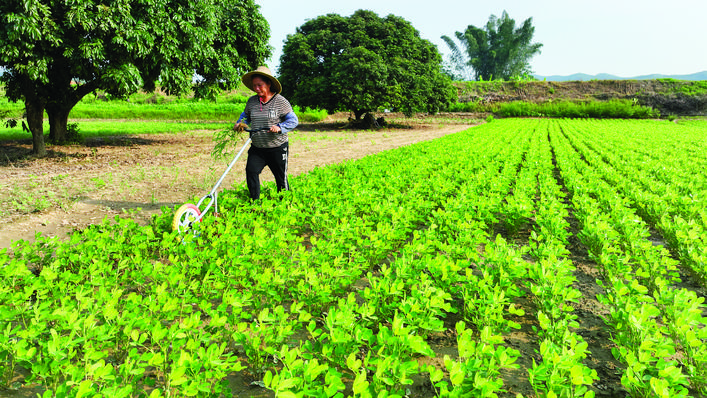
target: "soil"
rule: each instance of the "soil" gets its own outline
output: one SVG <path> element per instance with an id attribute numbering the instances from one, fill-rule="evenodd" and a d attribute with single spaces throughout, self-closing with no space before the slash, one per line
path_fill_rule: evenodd
<path id="1" fill-rule="evenodd" d="M 28 156 L 31 142 L 0 142 L 0 171 L 5 178 L 0 179 L 4 223 L 0 227 L 0 248 L 12 248 L 14 240 L 36 240 L 36 234 L 64 239 L 70 232 L 118 215 L 131 217 L 145 224 L 164 207 L 173 208 L 207 194 L 225 169 L 229 159 L 218 161 L 209 155 L 214 145 L 211 131 L 196 131 L 186 134 L 133 135 L 88 140 L 85 144 L 50 148 L 50 156 L 39 160 Z M 377 131 L 352 131 L 340 129 L 340 121 L 332 120 L 322 123 L 301 126 L 290 138 L 290 176 L 306 173 L 319 166 L 359 158 L 382 151 L 444 136 L 469 128 L 479 120 L 469 119 L 444 124 L 422 120 Z M 586 250 L 578 243 L 572 247 L 572 259 L 577 268 L 575 287 L 583 292 L 583 299 L 575 306 L 581 333 L 587 342 L 592 356 L 587 359 L 587 365 L 597 370 L 600 380 L 592 388 L 598 397 L 623 397 L 627 395 L 620 383 L 621 365 L 616 362 L 611 353 L 611 337 L 601 318 L 605 313 L 595 297 L 599 294 L 597 265 L 587 256 Z M 528 294 L 519 305 L 525 309 L 526 315 L 515 320 L 522 327 L 507 336 L 507 345 L 520 351 L 519 368 L 503 373 L 505 393 L 501 397 L 534 396 L 534 392 L 527 379 L 527 370 L 539 359 L 537 335 L 532 329 L 537 326 L 532 295 Z M 438 355 L 426 359 L 443 368 L 443 356 L 456 357 L 456 338 L 451 319 L 449 332 L 431 336 L 429 343 Z M 230 380 L 236 396 L 273 396 L 268 391 L 253 385 L 245 374 Z M 244 155 L 225 179 L 223 187 L 244 183 Z M 423 397 L 435 396 L 434 388 L 423 378 L 412 387 L 410 396 Z M 37 390 L 27 387 L 13 392 L 13 396 L 35 396 Z M 527 244 L 526 230 L 517 237 L 517 244 Z M 272 176 L 266 169 L 260 177 L 266 181 L 272 180 Z"/>

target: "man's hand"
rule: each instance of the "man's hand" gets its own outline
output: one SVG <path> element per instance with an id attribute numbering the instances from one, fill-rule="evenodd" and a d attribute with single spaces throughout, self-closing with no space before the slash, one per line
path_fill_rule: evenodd
<path id="1" fill-rule="evenodd" d="M 249 127 L 244 123 L 238 123 L 234 125 L 234 130 L 238 132 L 242 132 Z"/>
<path id="2" fill-rule="evenodd" d="M 271 126 L 269 131 L 273 133 L 281 133 L 282 130 L 281 129 L 278 125 L 275 125 Z"/>

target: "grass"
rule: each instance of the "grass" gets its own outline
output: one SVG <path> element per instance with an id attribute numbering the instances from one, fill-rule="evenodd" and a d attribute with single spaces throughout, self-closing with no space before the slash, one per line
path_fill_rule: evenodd
<path id="1" fill-rule="evenodd" d="M 131 119 L 185 121 L 209 121 L 214 122 L 235 121 L 243 111 L 245 103 L 212 102 L 208 101 L 186 101 L 163 103 L 135 103 L 123 101 L 115 101 L 105 102 L 95 101 L 93 102 L 81 102 L 74 107 L 70 114 L 70 119 Z M 301 121 L 310 122 L 320 121 L 327 116 L 327 111 L 320 110 L 303 109 L 295 106 L 294 109 Z M 6 113 L 7 117 L 22 118 L 22 104 L 10 103 L 5 100 L 0 102 L 0 112 Z"/>
<path id="2" fill-rule="evenodd" d="M 77 122 L 82 138 L 135 134 L 178 133 L 197 130 L 220 130 L 225 128 L 229 125 L 222 122 L 189 122 L 167 121 L 144 121 L 122 120 L 85 120 Z M 5 140 L 14 140 L 31 139 L 31 133 L 22 131 L 22 127 L 8 128 L 0 125 L 0 141 Z M 50 129 L 48 123 L 44 123 L 45 136 Z"/>
<path id="3" fill-rule="evenodd" d="M 64 181 L 66 175 L 55 176 L 49 179 L 43 178 L 39 176 L 30 175 L 28 179 L 22 182 L 14 181 L 3 187 L 0 197 L 0 204 L 2 204 L 2 210 L 0 210 L 0 216 L 6 217 L 12 213 L 27 214 L 39 212 L 53 207 L 66 208 L 73 201 L 72 196 L 79 195 L 91 190 L 91 189 L 76 183 Z"/>
<path id="4" fill-rule="evenodd" d="M 707 81 L 682 81 L 669 78 L 663 79 L 656 79 L 664 85 L 664 90 L 663 94 L 669 95 L 670 94 L 680 93 L 689 96 L 694 96 L 707 95 Z"/>
<path id="5" fill-rule="evenodd" d="M 476 102 L 458 103 L 454 104 L 450 110 L 454 112 L 465 112 L 492 113 L 498 117 L 543 117 L 566 118 L 655 118 L 660 116 L 659 112 L 630 100 L 614 99 L 616 100 L 583 102 L 573 101 L 551 101 L 540 103 L 521 101 L 515 101 L 503 103 L 492 103 L 492 104 Z"/>
<path id="6" fill-rule="evenodd" d="M 220 130 L 231 127 L 242 111 L 242 107 L 237 110 L 224 106 L 220 106 L 212 104 L 174 104 L 165 106 L 146 104 L 142 105 L 128 104 L 97 104 L 89 106 L 83 105 L 87 111 L 80 110 L 71 114 L 72 121 L 78 123 L 81 136 L 85 138 L 118 135 L 139 134 L 174 133 L 197 130 Z M 0 140 L 12 140 L 31 139 L 31 133 L 23 131 L 21 124 L 11 128 L 3 124 L 0 127 Z M 317 122 L 327 117 L 327 112 L 323 110 L 302 109 L 294 107 L 301 122 Z M 46 135 L 49 130 L 49 125 L 45 120 L 44 129 Z M 187 115 L 186 109 L 197 109 Z M 209 112 L 215 117 L 211 118 L 204 116 Z M 214 107 L 210 112 L 209 107 Z M 77 121 L 77 115 L 81 116 Z"/>
<path id="7" fill-rule="evenodd" d="M 75 106 L 70 115 L 71 119 L 130 119 L 198 121 L 203 120 L 217 121 L 236 120 L 244 108 L 244 104 L 224 103 L 201 101 L 176 102 L 157 104 L 139 104 L 122 101 L 80 103 Z"/>
<path id="8" fill-rule="evenodd" d="M 125 98 L 112 98 L 105 94 L 99 92 L 85 96 L 71 111 L 70 117 L 74 119 L 132 119 L 196 121 L 202 120 L 215 121 L 228 121 L 236 119 L 243 110 L 249 96 L 236 92 L 227 92 L 218 97 L 213 101 L 165 95 L 159 92 L 151 93 L 137 93 Z"/>
<path id="9" fill-rule="evenodd" d="M 137 93 L 123 99 L 115 98 L 100 92 L 85 96 L 72 110 L 69 116 L 70 121 L 79 121 L 81 133 L 84 137 L 126 134 L 176 133 L 192 130 L 218 130 L 224 128 L 226 124 L 235 122 L 244 109 L 246 101 L 252 93 L 247 90 L 240 90 L 222 93 L 214 101 L 166 95 L 160 92 L 150 93 Z M 29 132 L 23 132 L 21 123 L 12 128 L 4 123 L 7 119 L 14 119 L 19 121 L 23 118 L 24 104 L 20 102 L 10 102 L 4 95 L 4 90 L 0 86 L 0 117 L 0 140 L 9 140 L 31 138 Z M 327 111 L 294 106 L 294 110 L 301 122 L 316 122 L 322 120 L 328 116 Z M 45 132 L 48 131 L 48 118 L 45 112 Z"/>

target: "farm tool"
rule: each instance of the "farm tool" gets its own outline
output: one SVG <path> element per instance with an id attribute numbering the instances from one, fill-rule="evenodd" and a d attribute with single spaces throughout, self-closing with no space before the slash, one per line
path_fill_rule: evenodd
<path id="1" fill-rule="evenodd" d="M 181 234 L 190 230 L 194 224 L 200 222 L 206 213 L 213 208 L 214 213 L 218 215 L 218 189 L 225 178 L 247 147 L 251 142 L 250 136 L 234 158 L 229 164 L 225 171 L 209 193 L 201 198 L 196 205 L 189 203 L 184 204 L 177 209 L 174 216 L 172 224 L 173 231 L 177 231 Z M 259 131 L 268 130 L 267 127 L 263 129 L 246 130 L 251 137 L 252 134 Z"/>

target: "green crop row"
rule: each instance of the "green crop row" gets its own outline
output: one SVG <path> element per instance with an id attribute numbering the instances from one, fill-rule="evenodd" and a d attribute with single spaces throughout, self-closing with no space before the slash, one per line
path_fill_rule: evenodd
<path id="1" fill-rule="evenodd" d="M 198 244 L 180 245 L 174 234 L 155 234 L 155 229 L 139 228 L 122 222 L 116 229 L 105 225 L 75 235 L 69 247 L 58 248 L 52 244 L 48 256 L 35 257 L 36 244 L 16 249 L 14 264 L 31 265 L 38 277 L 19 266 L 5 280 L 18 282 L 9 291 L 15 304 L 25 303 L 28 284 L 40 292 L 37 299 L 60 307 L 29 321 L 26 304 L 15 306 L 6 319 L 16 320 L 9 326 L 10 340 L 21 332 L 27 345 L 12 345 L 11 368 L 18 362 L 30 369 L 54 393 L 74 391 L 74 386 L 91 379 L 94 392 L 116 394 L 116 390 L 140 391 L 154 386 L 159 394 L 185 393 L 197 389 L 220 390 L 218 373 L 204 371 L 180 360 L 184 357 L 203 359 L 200 349 L 215 344 L 230 348 L 230 353 L 216 352 L 216 359 L 222 362 L 219 372 L 235 371 L 238 362 L 232 360 L 235 351 L 248 360 L 248 373 L 263 374 L 264 359 L 276 355 L 293 332 L 310 328 L 313 342 L 320 336 L 311 314 L 327 309 L 331 317 L 337 314 L 331 306 L 366 269 L 376 263 L 402 243 L 435 205 L 430 185 L 422 183 L 437 166 L 418 155 L 419 162 L 407 162 L 407 178 L 386 178 L 391 168 L 359 164 L 313 172 L 300 182 L 303 195 L 261 205 L 277 207 L 270 212 L 257 207 L 232 209 L 234 216 L 212 224 L 206 221 L 199 242 L 210 242 L 205 246 Z M 72 275 L 89 280 L 96 286 L 120 286 L 119 290 L 93 295 L 102 301 L 117 297 L 119 306 L 110 318 L 89 319 L 92 328 L 100 324 L 106 345 L 98 348 L 89 361 L 102 364 L 107 379 L 98 379 L 86 374 L 86 358 L 72 350 L 72 341 L 95 338 L 75 335 L 73 327 L 60 318 L 46 318 L 57 312 L 84 315 L 84 307 L 76 308 L 72 301 L 79 296 L 73 282 L 64 281 Z M 205 318 L 235 326 L 235 332 L 217 329 L 194 340 L 188 331 Z M 248 296 L 239 295 L 237 302 L 247 304 L 248 311 L 233 313 L 233 301 L 220 305 L 212 301 L 237 291 L 250 292 Z M 391 351 L 389 361 L 365 361 L 366 368 L 384 369 L 395 365 L 404 351 Z M 369 389 L 387 389 L 405 383 L 406 379 L 373 378 Z M 368 341 L 363 347 L 376 352 L 387 341 L 402 334 L 394 327 L 389 337 Z M 347 200 L 331 188 L 338 181 L 358 187 Z M 448 190 L 437 190 L 440 200 L 448 196 L 459 183 L 459 177 L 448 179 Z M 64 343 L 58 346 L 35 345 L 55 333 Z M 243 205 L 240 197 L 224 197 L 224 207 Z M 273 307 L 272 303 L 291 302 L 296 297 L 304 306 Z M 332 381 L 346 368 L 338 362 L 336 368 L 329 365 Z M 381 202 L 387 190 L 375 189 L 379 183 L 385 183 L 394 195 Z M 136 323 L 134 313 L 142 308 L 149 318 Z M 321 350 L 333 349 L 331 337 L 323 340 Z M 324 336 L 339 332 L 333 319 Z M 397 153 L 388 164 L 399 164 L 401 153 Z M 189 372 L 191 382 L 185 386 L 184 373 Z M 170 342 L 169 346 L 154 345 L 163 339 Z M 105 303 L 89 302 L 92 307 L 105 307 Z M 145 307 L 148 296 L 155 307 Z M 57 347 L 66 347 L 67 352 L 56 353 Z M 72 297 L 64 303 L 54 297 Z M 264 216 L 252 221 L 253 212 Z M 360 345 L 364 343 L 358 336 L 353 343 Z M 248 218 L 237 217 L 247 209 Z M 428 293 L 419 298 L 436 299 Z M 194 371 L 204 376 L 196 381 Z M 169 309 L 155 314 L 155 308 Z M 171 354 L 176 343 L 180 351 Z M 431 307 L 424 301 L 420 308 Z M 484 166 L 482 157 L 476 163 Z"/>
<path id="2" fill-rule="evenodd" d="M 530 383 L 537 395 L 567 397 L 594 396 L 589 387 L 599 379 L 596 370 L 589 367 L 585 362 L 591 354 L 588 344 L 578 332 L 578 316 L 574 311 L 574 306 L 583 295 L 575 286 L 574 266 L 570 260 L 569 239 L 568 207 L 563 201 L 565 195 L 553 173 L 553 158 L 549 138 L 547 122 L 539 122 L 535 128 L 531 149 L 527 155 L 513 191 L 513 195 L 505 200 L 523 210 L 523 220 L 535 218 L 537 222 L 532 228 L 528 246 L 534 261 L 529 266 L 530 289 L 534 296 L 538 307 L 536 314 L 538 325 L 536 329 L 539 341 L 539 352 L 542 360 L 536 363 L 528 370 Z"/>
<path id="3" fill-rule="evenodd" d="M 703 190 L 707 182 L 703 174 L 691 172 L 707 166 L 707 160 L 704 156 L 703 132 L 697 125 L 670 127 L 678 134 L 664 134 L 661 125 L 646 124 L 645 129 L 643 125 L 624 126 L 620 123 L 608 129 L 594 128 L 591 138 L 586 132 L 577 135 L 583 138 L 584 143 L 599 152 L 606 171 L 604 178 L 620 189 L 623 194 L 636 204 L 637 212 L 654 228 L 659 230 L 680 258 L 703 283 L 707 280 L 707 253 L 704 248 L 707 244 L 707 212 L 704 207 Z M 655 139 L 648 141 L 641 136 L 648 129 L 654 129 Z M 611 132 L 614 128 L 623 133 L 619 136 Z M 602 140 L 596 140 L 596 134 L 601 134 Z M 641 163 L 641 169 L 630 166 Z M 618 147 L 624 150 L 613 151 Z"/>
<path id="4" fill-rule="evenodd" d="M 606 126 L 595 126 L 593 140 L 583 141 L 583 126 L 567 123 L 563 127 L 563 133 L 557 133 L 552 139 L 563 143 L 558 155 L 564 165 L 563 175 L 571 189 L 579 220 L 582 224 L 581 237 L 598 263 L 602 264 L 607 291 L 600 300 L 611 309 L 611 316 L 607 321 L 616 331 L 614 355 L 627 364 L 627 370 L 622 379 L 622 383 L 632 395 L 687 396 L 689 387 L 704 393 L 705 385 L 704 365 L 707 360 L 707 351 L 696 347 L 704 347 L 706 319 L 700 314 L 703 300 L 698 299 L 694 291 L 674 286 L 679 280 L 678 263 L 662 245 L 655 245 L 647 239 L 650 235 L 648 222 L 640 218 L 620 189 L 623 179 L 612 166 L 609 153 L 616 150 L 618 140 L 608 151 L 608 141 L 596 140 L 596 135 L 608 133 L 607 137 L 618 138 L 618 131 Z M 687 357 L 686 366 L 671 359 L 679 349 Z M 625 145 L 625 137 L 622 133 L 620 141 Z M 596 149 L 606 145 L 605 152 Z M 660 322 L 661 317 L 669 322 Z M 652 125 L 659 129 L 664 126 Z M 686 322 L 679 325 L 675 321 Z"/>

